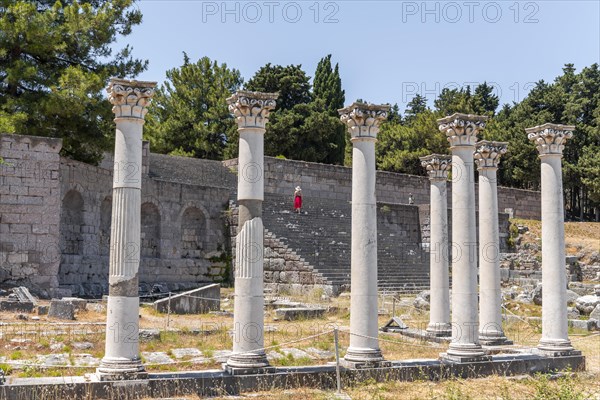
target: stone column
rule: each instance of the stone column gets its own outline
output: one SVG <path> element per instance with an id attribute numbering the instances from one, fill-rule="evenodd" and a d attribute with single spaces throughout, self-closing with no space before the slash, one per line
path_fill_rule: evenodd
<path id="1" fill-rule="evenodd" d="M 352 171 L 352 223 L 351 246 L 351 301 L 350 324 L 350 344 L 344 359 L 347 366 L 357 368 L 380 363 L 383 359 L 378 343 L 377 257 L 377 219 L 375 189 L 376 178 L 375 145 L 380 122 L 387 117 L 389 106 L 355 103 L 339 110 L 342 122 L 346 124 L 350 133 L 353 146 Z"/>
<path id="2" fill-rule="evenodd" d="M 574 126 L 547 124 L 526 129 L 529 139 L 535 142 L 540 155 L 541 165 L 541 190 L 542 250 L 542 336 L 538 348 L 543 353 L 554 356 L 572 354 L 574 350 L 568 337 L 565 255 L 564 220 L 562 175 L 561 160 L 565 142 L 572 137 Z"/>
<path id="3" fill-rule="evenodd" d="M 422 166 L 426 168 L 430 181 L 430 294 L 430 321 L 426 331 L 430 334 L 439 337 L 451 336 L 449 288 L 448 222 L 447 215 L 447 182 L 449 169 L 451 165 L 451 156 L 445 155 L 433 154 L 428 156 L 420 158 Z"/>
<path id="4" fill-rule="evenodd" d="M 146 107 L 154 94 L 155 82 L 145 82 L 116 79 L 112 78 L 107 89 L 109 101 L 113 104 L 116 126 L 113 184 L 113 198 L 109 268 L 109 294 L 107 304 L 107 321 L 105 355 L 97 371 L 98 377 L 102 380 L 129 379 L 138 379 L 146 377 L 139 353 L 139 316 L 138 271 L 140 262 L 142 145 L 142 136 Z"/>
<path id="5" fill-rule="evenodd" d="M 505 337 L 502 326 L 502 312 L 500 265 L 498 209 L 497 188 L 497 170 L 501 155 L 506 152 L 508 143 L 487 141 L 479 141 L 476 146 L 474 156 L 479 172 L 479 274 L 480 288 L 479 303 L 480 311 L 479 334 L 481 343 L 487 345 L 500 345 L 513 344 Z"/>
<path id="6" fill-rule="evenodd" d="M 476 223 L 473 158 L 478 132 L 484 127 L 487 117 L 457 113 L 445 118 L 438 120 L 439 129 L 446 134 L 451 146 L 452 156 L 452 337 L 447 353 L 441 355 L 443 359 L 453 362 L 463 362 L 480 361 L 486 358 L 478 337 L 478 303 L 477 284 Z"/>
<path id="7" fill-rule="evenodd" d="M 230 112 L 235 116 L 238 125 L 239 139 L 238 178 L 237 196 L 239 209 L 238 232 L 236 239 L 234 319 L 233 353 L 224 367 L 230 374 L 242 374 L 264 372 L 269 366 L 264 348 L 263 242 L 262 203 L 264 199 L 264 136 L 269 114 L 275 107 L 278 94 L 239 91 L 227 100 Z"/>

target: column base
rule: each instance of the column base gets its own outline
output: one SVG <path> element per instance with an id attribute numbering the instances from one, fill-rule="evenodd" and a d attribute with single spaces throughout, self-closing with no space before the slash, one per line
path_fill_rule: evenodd
<path id="1" fill-rule="evenodd" d="M 482 345 L 487 346 L 500 346 L 513 345 L 514 343 L 505 336 L 503 332 L 488 332 L 484 333 L 480 332 L 479 335 L 479 341 Z"/>
<path id="2" fill-rule="evenodd" d="M 491 356 L 486 355 L 480 344 L 471 343 L 467 344 L 451 343 L 446 353 L 441 353 L 440 357 L 442 361 L 457 363 L 478 362 L 487 361 L 491 360 Z"/>
<path id="3" fill-rule="evenodd" d="M 431 323 L 427 326 L 426 330 L 427 334 L 436 337 L 451 337 L 452 333 L 451 326 L 449 323 Z"/>
<path id="4" fill-rule="evenodd" d="M 97 378 L 101 381 L 135 380 L 148 379 L 148 374 L 139 358 L 131 360 L 123 359 L 108 359 L 104 358 L 101 362 L 100 366 L 97 368 L 96 373 Z"/>
<path id="5" fill-rule="evenodd" d="M 341 361 L 342 365 L 347 368 L 355 369 L 374 368 L 391 366 L 391 362 L 385 360 L 381 353 L 380 349 L 360 349 L 349 347 L 345 356 Z"/>
<path id="6" fill-rule="evenodd" d="M 571 344 L 570 340 L 566 339 L 541 339 L 537 347 L 537 351 L 541 354 L 546 356 L 555 357 L 577 355 L 582 355 L 581 351 L 575 349 Z"/>
<path id="7" fill-rule="evenodd" d="M 260 374 L 273 372 L 274 368 L 270 366 L 266 355 L 263 351 L 259 353 L 249 353 L 233 355 L 223 365 L 223 369 L 232 375 L 237 375 Z"/>

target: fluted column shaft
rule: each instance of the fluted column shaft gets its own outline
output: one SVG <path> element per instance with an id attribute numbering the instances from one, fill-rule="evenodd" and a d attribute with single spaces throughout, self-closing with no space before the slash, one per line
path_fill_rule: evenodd
<path id="1" fill-rule="evenodd" d="M 227 100 L 231 112 L 236 118 L 238 124 L 239 140 L 238 173 L 238 233 L 236 238 L 234 319 L 233 340 L 233 354 L 228 360 L 225 367 L 230 373 L 236 374 L 255 373 L 269 366 L 264 347 L 264 302 L 263 285 L 264 229 L 262 219 L 262 203 L 264 199 L 264 140 L 265 128 L 270 110 L 274 109 L 277 94 L 239 91 Z"/>
<path id="2" fill-rule="evenodd" d="M 506 152 L 507 143 L 499 142 L 480 141 L 477 145 L 475 157 L 479 173 L 479 268 L 480 290 L 479 301 L 480 315 L 479 334 L 481 343 L 488 345 L 497 345 L 510 344 L 504 334 L 502 326 L 502 307 L 501 290 L 499 238 L 497 187 L 497 168 L 501 155 Z"/>
<path id="3" fill-rule="evenodd" d="M 109 260 L 109 294 L 107 304 L 107 323 L 105 349 L 105 355 L 97 371 L 100 378 L 104 380 L 123 379 L 138 379 L 146 376 L 139 353 L 139 315 L 138 274 L 140 258 L 140 229 L 141 209 L 142 135 L 146 106 L 154 93 L 155 82 L 142 82 L 112 79 L 109 86 L 109 99 L 114 106 L 116 128 L 113 183 L 113 196 L 110 255 Z"/>
<path id="4" fill-rule="evenodd" d="M 452 159 L 452 331 L 452 339 L 447 352 L 443 357 L 454 362 L 464 362 L 477 361 L 483 359 L 485 355 L 479 342 L 478 331 L 477 255 L 476 220 L 474 180 L 474 162 L 473 153 L 478 131 L 484 127 L 485 117 L 461 114 L 455 114 L 438 121 L 441 130 L 445 132 L 451 145 Z"/>
<path id="5" fill-rule="evenodd" d="M 447 186 L 448 170 L 450 166 L 451 156 L 433 155 L 421 158 L 422 165 L 427 169 L 430 181 L 430 320 L 426 331 L 435 336 L 444 337 L 451 335 L 450 314 L 449 277 L 447 198 Z"/>
<path id="6" fill-rule="evenodd" d="M 541 165 L 541 184 L 542 250 L 542 336 L 537 349 L 552 356 L 575 353 L 568 335 L 565 254 L 564 219 L 562 175 L 561 157 L 566 141 L 572 137 L 574 126 L 551 124 L 546 124 L 526 129 L 529 139 L 535 142 L 540 155 Z"/>
<path id="7" fill-rule="evenodd" d="M 547 344 L 552 348 L 559 344 L 561 348 L 568 342 L 568 328 L 566 286 L 564 224 L 561 155 L 549 154 L 541 156 L 541 189 L 542 203 L 541 207 L 542 223 L 542 335 L 540 348 Z"/>
<path id="8" fill-rule="evenodd" d="M 386 118 L 388 107 L 354 103 L 350 106 L 340 110 L 341 120 L 348 126 L 353 146 L 352 171 L 352 223 L 351 246 L 351 300 L 350 323 L 350 344 L 344 359 L 349 366 L 358 367 L 363 365 L 381 362 L 383 358 L 378 343 L 377 258 L 377 218 L 375 188 L 376 179 L 375 146 L 379 122 Z"/>

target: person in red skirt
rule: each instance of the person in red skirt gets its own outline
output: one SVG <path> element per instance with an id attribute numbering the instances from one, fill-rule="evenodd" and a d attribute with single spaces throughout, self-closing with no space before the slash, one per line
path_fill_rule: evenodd
<path id="1" fill-rule="evenodd" d="M 296 213 L 301 213 L 302 203 L 302 194 L 300 186 L 295 187 L 294 198 L 294 209 Z"/>

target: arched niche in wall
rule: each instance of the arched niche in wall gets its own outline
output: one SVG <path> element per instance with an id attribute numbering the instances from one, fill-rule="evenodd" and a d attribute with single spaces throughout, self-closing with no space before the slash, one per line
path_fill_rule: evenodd
<path id="1" fill-rule="evenodd" d="M 142 204 L 141 209 L 141 257 L 160 258 L 160 213 L 158 208 L 155 204 L 148 202 Z"/>
<path id="2" fill-rule="evenodd" d="M 197 207 L 193 206 L 186 208 L 181 218 L 181 258 L 201 258 L 205 248 L 207 231 L 206 219 L 203 212 Z"/>

